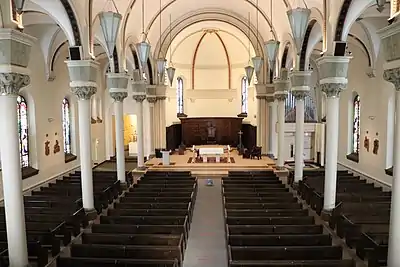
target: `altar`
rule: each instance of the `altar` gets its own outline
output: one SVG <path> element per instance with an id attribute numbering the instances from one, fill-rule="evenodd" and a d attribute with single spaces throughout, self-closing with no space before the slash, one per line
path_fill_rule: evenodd
<path id="1" fill-rule="evenodd" d="M 199 148 L 199 154 L 202 158 L 204 163 L 207 163 L 208 161 L 208 157 L 214 157 L 216 158 L 216 162 L 219 163 L 220 161 L 221 156 L 225 155 L 224 154 L 224 149 L 220 147 L 202 147 L 204 148 Z"/>

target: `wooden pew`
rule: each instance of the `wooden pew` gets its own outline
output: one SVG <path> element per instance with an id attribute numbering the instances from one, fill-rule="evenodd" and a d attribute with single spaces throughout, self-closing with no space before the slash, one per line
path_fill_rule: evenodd
<path id="1" fill-rule="evenodd" d="M 117 259 L 93 258 L 75 257 L 71 257 L 67 258 L 59 257 L 57 260 L 57 267 L 101 267 L 99 266 L 106 267 L 104 266 L 111 267 L 135 267 L 139 266 L 148 267 L 179 267 L 179 263 L 178 260 L 159 260 L 151 259 L 145 260 L 125 259 L 121 259 L 115 260 Z"/>

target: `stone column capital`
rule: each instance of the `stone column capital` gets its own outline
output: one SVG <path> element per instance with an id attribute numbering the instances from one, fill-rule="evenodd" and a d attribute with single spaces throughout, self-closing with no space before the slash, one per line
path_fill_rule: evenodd
<path id="1" fill-rule="evenodd" d="M 270 94 L 265 96 L 267 102 L 269 103 L 274 102 L 275 98 L 273 94 Z"/>
<path id="2" fill-rule="evenodd" d="M 292 94 L 295 98 L 297 100 L 304 100 L 307 95 L 308 95 L 309 91 L 303 90 L 294 90 L 293 89 Z"/>
<path id="3" fill-rule="evenodd" d="M 285 92 L 275 92 L 274 97 L 276 100 L 281 101 L 285 101 L 287 97 L 287 93 Z"/>
<path id="4" fill-rule="evenodd" d="M 30 78 L 28 75 L 16 73 L 0 73 L 0 95 L 8 95 L 17 96 L 21 88 L 22 88 L 29 85 L 30 83 Z"/>
<path id="5" fill-rule="evenodd" d="M 383 74 L 383 78 L 388 82 L 393 84 L 395 88 L 396 91 L 400 91 L 400 67 L 398 68 L 394 68 L 385 70 Z"/>
<path id="6" fill-rule="evenodd" d="M 97 91 L 97 87 L 93 86 L 78 86 L 74 87 L 71 87 L 71 92 L 77 96 L 78 100 L 90 100 L 90 99 Z"/>
<path id="7" fill-rule="evenodd" d="M 137 95 L 133 95 L 133 99 L 137 102 L 141 103 L 146 99 L 146 95 L 140 94 L 135 94 Z"/>
<path id="8" fill-rule="evenodd" d="M 328 98 L 335 98 L 339 97 L 341 92 L 347 88 L 347 83 L 325 83 L 320 85 L 321 91 L 325 93 Z"/>
<path id="9" fill-rule="evenodd" d="M 166 96 L 157 96 L 157 98 L 156 96 L 157 100 L 164 101 L 162 100 L 166 100 Z"/>
<path id="10" fill-rule="evenodd" d="M 120 91 L 122 92 L 110 92 L 110 96 L 117 102 L 123 102 L 126 97 L 128 96 L 128 92 L 124 92 Z"/>
<path id="11" fill-rule="evenodd" d="M 292 71 L 291 76 L 290 75 L 292 90 L 295 91 L 293 90 L 302 91 L 307 91 L 309 90 L 309 86 L 311 83 L 311 77 L 312 71 Z"/>
<path id="12" fill-rule="evenodd" d="M 157 99 L 157 97 L 155 96 L 147 96 L 146 98 L 148 102 L 152 104 L 156 103 Z"/>
<path id="13" fill-rule="evenodd" d="M 260 100 L 265 99 L 265 96 L 262 95 L 258 95 L 257 94 L 256 99 Z"/>

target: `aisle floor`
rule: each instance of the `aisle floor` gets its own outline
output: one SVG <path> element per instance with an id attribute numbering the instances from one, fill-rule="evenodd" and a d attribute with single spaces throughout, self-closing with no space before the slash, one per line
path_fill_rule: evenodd
<path id="1" fill-rule="evenodd" d="M 214 178 L 214 186 L 210 187 L 206 185 L 206 179 L 199 179 L 198 195 L 196 200 L 189 238 L 184 260 L 183 267 L 224 267 L 228 266 L 227 261 L 227 254 L 225 232 L 225 226 L 223 212 L 221 185 L 221 178 Z"/>

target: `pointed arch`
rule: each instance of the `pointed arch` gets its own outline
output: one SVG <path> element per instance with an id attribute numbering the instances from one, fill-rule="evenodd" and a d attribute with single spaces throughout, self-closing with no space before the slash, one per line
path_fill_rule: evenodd
<path id="1" fill-rule="evenodd" d="M 183 79 L 180 77 L 178 77 L 177 80 L 177 86 L 176 90 L 177 96 L 177 114 L 184 114 L 184 86 Z"/>
<path id="2" fill-rule="evenodd" d="M 28 108 L 27 103 L 24 97 L 20 95 L 18 95 L 17 100 L 17 113 L 18 123 L 19 141 L 20 159 L 21 163 L 21 167 L 24 168 L 29 167 L 30 163 L 29 158 L 29 127 L 28 112 Z"/>
<path id="3" fill-rule="evenodd" d="M 241 80 L 241 113 L 243 114 L 247 114 L 248 112 L 248 86 L 249 86 L 247 77 L 245 75 Z"/>
<path id="4" fill-rule="evenodd" d="M 361 109 L 360 104 L 360 98 L 359 94 L 356 94 L 353 99 L 353 114 L 352 121 L 353 125 L 352 132 L 352 149 L 351 153 L 359 155 L 360 145 L 360 118 L 361 112 L 360 114 Z"/>

